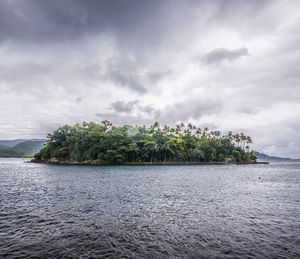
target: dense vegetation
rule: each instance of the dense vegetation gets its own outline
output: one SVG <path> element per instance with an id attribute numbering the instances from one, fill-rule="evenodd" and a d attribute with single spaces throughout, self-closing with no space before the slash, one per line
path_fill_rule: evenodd
<path id="1" fill-rule="evenodd" d="M 115 126 L 108 121 L 104 121 L 99 124 L 93 122 L 61 127 L 48 135 L 46 145 L 35 156 L 35 161 L 54 162 L 81 162 L 92 161 L 98 163 L 119 163 L 142 162 L 200 162 L 223 161 L 232 160 L 238 162 L 247 162 L 254 161 L 256 158 L 253 153 L 249 151 L 249 144 L 253 142 L 250 137 L 243 134 L 233 134 L 230 131 L 227 135 L 223 135 L 218 131 L 210 131 L 206 128 L 202 129 L 195 126 L 189 123 L 185 126 L 183 123 L 173 128 L 166 126 L 161 127 L 156 121 L 151 127 L 141 126 Z"/>

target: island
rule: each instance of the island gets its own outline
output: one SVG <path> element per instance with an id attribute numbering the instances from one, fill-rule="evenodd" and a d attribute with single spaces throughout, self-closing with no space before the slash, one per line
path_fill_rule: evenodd
<path id="1" fill-rule="evenodd" d="M 59 128 L 47 136 L 47 140 L 44 146 L 34 157 L 32 162 L 61 164 L 93 164 L 98 165 L 129 164 L 133 165 L 138 164 L 213 164 L 236 163 L 256 163 L 256 157 L 253 151 L 250 151 L 251 137 L 241 133 L 235 133 L 231 132 L 222 135 L 220 131 L 197 127 L 190 123 L 186 124 L 182 123 L 173 128 L 166 125 L 162 126 L 157 122 L 149 126 L 129 125 L 125 125 L 117 126 L 106 120 L 99 123 L 94 122 L 77 124 L 71 126 L 67 125 Z"/>

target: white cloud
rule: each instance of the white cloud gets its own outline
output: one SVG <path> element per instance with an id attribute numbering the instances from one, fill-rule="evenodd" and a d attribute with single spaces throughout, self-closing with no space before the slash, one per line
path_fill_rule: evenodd
<path id="1" fill-rule="evenodd" d="M 300 152 L 299 120 L 300 100 L 300 36 L 299 2 L 271 1 L 205 1 L 201 2 L 167 1 L 144 5 L 137 2 L 134 17 L 130 6 L 119 8 L 118 3 L 104 4 L 83 4 L 80 0 L 52 6 L 54 3 L 42 4 L 29 1 L 27 5 L 19 5 L 17 14 L 11 11 L 16 9 L 14 5 L 2 2 L 4 12 L 0 19 L 0 139 L 26 137 L 42 137 L 60 125 L 86 121 L 109 119 L 116 123 L 149 123 L 155 120 L 170 124 L 189 120 L 200 125 L 216 127 L 223 131 L 242 131 L 253 136 L 256 149 L 275 155 L 297 157 Z M 107 12 L 100 19 L 94 11 L 100 7 Z M 66 6 L 75 4 L 75 12 L 68 13 Z M 54 19 L 48 20 L 36 13 L 45 14 Z M 28 17 L 28 10 L 39 10 Z M 107 10 L 115 10 L 111 15 Z"/>

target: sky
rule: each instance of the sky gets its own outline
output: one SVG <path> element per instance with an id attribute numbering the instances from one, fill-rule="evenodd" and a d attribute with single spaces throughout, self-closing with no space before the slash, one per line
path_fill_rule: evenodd
<path id="1" fill-rule="evenodd" d="M 197 126 L 220 130 L 225 133 L 230 130 L 250 135 L 254 140 L 253 149 L 273 155 L 300 159 L 300 1 L 290 1 L 190 0 L 111 0 L 107 1 L 55 0 L 48 1 L 32 0 L 0 0 L 0 139 L 31 138 L 43 138 L 59 126 L 81 122 L 109 120 L 116 124 L 149 124 L 157 121 L 162 124 L 175 125 L 180 122 L 191 122 Z"/>

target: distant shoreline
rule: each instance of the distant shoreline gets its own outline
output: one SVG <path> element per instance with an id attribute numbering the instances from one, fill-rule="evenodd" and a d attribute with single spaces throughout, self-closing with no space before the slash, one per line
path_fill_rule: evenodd
<path id="1" fill-rule="evenodd" d="M 176 165 L 180 166 L 189 165 L 228 165 L 233 164 L 240 165 L 261 164 L 268 164 L 270 163 L 266 161 L 260 162 L 255 161 L 247 162 L 220 162 L 216 161 L 208 162 L 137 162 L 115 163 L 102 163 L 98 161 L 80 161 L 82 162 L 74 161 L 40 161 L 33 159 L 30 161 L 33 163 L 49 164 L 58 165 L 85 165 L 106 166 L 112 166 L 116 165 L 123 166 L 165 166 Z"/>

